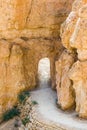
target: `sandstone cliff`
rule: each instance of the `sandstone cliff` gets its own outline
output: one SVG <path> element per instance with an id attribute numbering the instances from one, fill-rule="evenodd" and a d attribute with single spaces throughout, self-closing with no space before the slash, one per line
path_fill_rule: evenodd
<path id="1" fill-rule="evenodd" d="M 17 101 L 17 95 L 22 91 L 26 89 L 30 90 L 34 88 L 36 88 L 35 87 L 37 83 L 37 77 L 38 63 L 41 58 L 47 57 L 50 59 L 51 69 L 51 78 L 53 89 L 55 85 L 55 60 L 57 56 L 58 58 L 63 49 L 61 42 L 59 38 L 60 27 L 61 23 L 65 20 L 69 13 L 71 9 L 71 4 L 74 0 L 68 0 L 70 1 L 65 0 L 61 1 L 62 0 L 24 0 L 11 0 L 5 1 L 7 0 L 1 0 L 0 3 L 0 76 L 0 115 L 5 111 L 8 109 L 13 107 L 13 106 Z"/>
<path id="2" fill-rule="evenodd" d="M 72 10 L 65 22 L 62 24 L 61 29 L 61 34 L 62 42 L 63 46 L 67 49 L 67 54 L 69 54 L 69 56 L 67 56 L 65 60 L 62 58 L 60 58 L 64 55 L 65 57 L 67 55 L 63 53 L 57 62 L 60 62 L 61 60 L 61 71 L 62 73 L 64 70 L 65 73 L 61 75 L 59 72 L 60 72 L 58 69 L 59 68 L 59 64 L 57 65 L 56 63 L 57 76 L 56 80 L 58 80 L 57 84 L 58 96 L 59 99 L 58 102 L 60 104 L 61 108 L 65 110 L 66 108 L 69 109 L 72 104 L 73 105 L 74 105 L 74 101 L 73 104 L 72 103 L 73 99 L 74 98 L 76 105 L 76 111 L 77 111 L 79 116 L 83 118 L 87 118 L 87 100 L 86 102 L 87 96 L 87 92 L 86 94 L 87 88 L 87 84 L 86 86 L 87 78 L 86 72 L 87 64 L 87 26 L 87 0 L 75 0 L 74 4 L 73 5 Z M 73 58 L 75 59 L 70 58 L 72 62 L 71 63 L 73 64 L 70 64 L 69 59 L 70 55 L 75 55 Z M 76 91 L 74 95 L 72 95 L 72 90 Z M 70 94 L 70 98 L 69 96 L 66 96 Z M 67 103 L 66 102 L 65 98 L 66 100 L 67 98 Z M 60 85 L 59 87 L 59 83 L 60 81 Z M 67 104 L 68 103 L 69 103 L 68 107 Z M 68 82 L 67 80 L 68 77 Z M 61 80 L 64 79 L 66 80 Z M 66 64 L 67 62 L 67 66 Z M 63 64 L 63 68 L 62 66 Z M 67 95 L 66 93 L 67 91 Z M 70 100 L 71 98 L 71 102 Z"/>

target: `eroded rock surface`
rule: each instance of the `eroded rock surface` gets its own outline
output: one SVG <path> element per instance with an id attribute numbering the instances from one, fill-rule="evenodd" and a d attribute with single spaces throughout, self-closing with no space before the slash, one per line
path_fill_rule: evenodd
<path id="1" fill-rule="evenodd" d="M 76 110 L 79 114 L 80 117 L 87 118 L 87 74 L 85 73 L 87 70 L 87 61 L 82 62 L 78 61 L 73 65 L 73 66 L 70 71 L 69 74 L 70 79 L 73 81 L 73 88 L 75 89 L 76 95 Z"/>
<path id="2" fill-rule="evenodd" d="M 21 0 L 21 3 L 20 0 L 11 0 L 7 1 L 3 0 L 1 1 L 0 2 L 0 22 L 0 38 L 4 38 L 11 39 L 23 36 L 28 37 L 34 38 L 41 37 L 58 37 L 60 29 L 60 26 L 61 24 L 65 19 L 69 13 L 71 9 L 71 7 L 73 0 L 68 0 L 70 1 L 65 0 L 61 1 L 61 0 L 42 0 L 24 0 L 26 1 Z"/>
<path id="3" fill-rule="evenodd" d="M 51 79 L 53 89 L 55 86 L 55 69 L 52 68 L 55 68 L 55 57 L 60 54 L 60 49 L 62 52 L 62 46 L 58 40 L 59 39 L 52 40 L 38 39 L 29 39 L 29 40 L 25 38 L 19 38 L 12 41 L 0 40 L 0 75 L 1 73 L 0 80 L 0 114 L 9 109 L 10 108 L 14 107 L 13 106 L 17 101 L 17 97 L 20 92 L 24 90 L 30 90 L 36 87 L 37 83 L 38 75 L 38 64 L 41 58 L 48 57 L 50 61 L 51 71 Z"/>
<path id="4" fill-rule="evenodd" d="M 87 13 L 86 15 L 87 9 L 87 4 L 83 6 L 79 11 L 79 17 L 77 22 L 76 27 L 70 40 L 71 44 L 69 44 L 73 47 L 77 49 L 78 57 L 81 61 L 82 59 L 82 61 L 87 60 L 87 28 L 86 30 L 87 26 Z"/>
<path id="5" fill-rule="evenodd" d="M 51 79 L 53 88 L 55 88 L 55 59 L 58 58 L 61 53 L 63 49 L 61 42 L 59 39 L 59 35 L 60 27 L 61 24 L 65 19 L 69 13 L 71 9 L 71 4 L 74 0 L 68 0 L 70 1 L 65 0 L 61 1 L 62 0 L 55 1 L 57 0 L 24 0 L 12 0 L 4 1 L 6 0 L 1 0 L 0 3 L 0 76 L 0 108 L 0 114 L 7 110 L 8 109 L 13 107 L 13 106 L 17 101 L 17 95 L 22 91 L 25 89 L 31 90 L 32 89 L 37 85 L 37 81 L 38 63 L 41 58 L 47 57 L 50 59 L 51 73 Z"/>
<path id="6" fill-rule="evenodd" d="M 62 26 L 61 33 L 62 42 L 65 48 L 66 47 L 72 54 L 76 52 L 70 50 L 75 49 L 77 52 L 77 62 L 73 63 L 72 67 L 71 68 L 68 72 L 68 77 L 70 81 L 71 79 L 73 84 L 72 87 L 74 88 L 76 97 L 75 99 L 76 105 L 76 111 L 78 112 L 79 116 L 83 118 L 87 118 L 87 100 L 86 102 L 87 96 L 87 86 L 86 82 L 87 78 L 86 72 L 87 64 L 87 0 L 76 0 L 73 5 L 72 11 L 69 16 L 65 22 Z M 68 58 L 67 61 L 68 63 Z"/>
<path id="7" fill-rule="evenodd" d="M 56 77 L 57 91 L 58 99 L 58 103 L 63 110 L 69 109 L 69 108 L 73 107 L 75 102 L 74 103 L 75 99 L 74 90 L 73 91 L 72 83 L 68 76 L 68 73 L 70 69 L 74 62 L 75 56 L 74 54 L 71 54 L 65 50 L 60 57 L 58 61 L 56 61 Z"/>
<path id="8" fill-rule="evenodd" d="M 87 4 L 85 4 L 79 11 L 79 16 L 78 20 L 76 24 L 76 27 L 72 36 L 70 40 L 71 42 L 71 46 L 77 49 L 78 57 L 78 59 L 81 61 L 79 61 L 73 65 L 72 70 L 71 68 L 70 78 L 73 80 L 74 84 L 73 86 L 75 90 L 76 94 L 76 105 L 77 105 L 76 109 L 79 114 L 80 117 L 87 118 L 87 109 L 86 105 L 87 103 L 86 99 L 87 95 L 86 93 L 87 89 L 86 85 L 87 87 L 86 82 L 87 76 L 85 72 L 86 72 L 87 60 L 86 62 L 87 58 L 87 30 L 86 32 L 87 25 L 86 27 L 87 23 L 87 13 L 86 15 L 87 9 Z M 73 73 L 72 71 L 73 69 Z M 78 78 L 75 78 L 76 77 Z"/>
<path id="9" fill-rule="evenodd" d="M 78 15 L 78 11 L 82 6 L 83 5 L 86 3 L 82 0 L 76 0 L 73 4 L 71 13 L 69 15 L 65 22 L 62 24 L 61 29 L 61 34 L 62 42 L 63 46 L 69 50 L 72 50 L 70 42 L 70 39 L 74 31 L 76 24 L 77 21 L 79 17 Z"/>

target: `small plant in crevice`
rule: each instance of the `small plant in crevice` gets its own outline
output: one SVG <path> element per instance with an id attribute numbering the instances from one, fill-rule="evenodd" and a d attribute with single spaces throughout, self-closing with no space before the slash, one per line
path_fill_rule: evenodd
<path id="1" fill-rule="evenodd" d="M 9 110 L 4 113 L 2 119 L 3 117 L 3 121 L 9 121 L 7 120 L 14 118 L 12 117 L 19 116 L 20 115 L 20 111 L 15 107 Z"/>
<path id="2" fill-rule="evenodd" d="M 28 123 L 30 122 L 30 118 L 28 117 L 24 117 L 26 118 L 22 119 L 22 122 L 24 126 Z"/>
<path id="3" fill-rule="evenodd" d="M 29 97 L 30 97 L 30 93 L 28 91 L 24 91 L 26 92 L 23 92 L 18 95 L 18 99 L 20 103 L 25 103 L 25 102 L 28 96 Z"/>
<path id="4" fill-rule="evenodd" d="M 32 101 L 33 106 L 34 105 L 35 105 L 39 104 L 35 101 Z"/>

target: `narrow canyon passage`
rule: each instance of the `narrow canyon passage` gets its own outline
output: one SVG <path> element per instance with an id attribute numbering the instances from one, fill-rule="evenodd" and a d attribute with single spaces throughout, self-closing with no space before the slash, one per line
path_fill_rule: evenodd
<path id="1" fill-rule="evenodd" d="M 65 112 L 61 110 L 58 108 L 57 107 L 56 102 L 57 96 L 56 91 L 52 90 L 52 89 L 49 83 L 50 79 L 50 63 L 49 59 L 45 58 L 43 59 L 41 59 L 39 63 L 38 70 L 39 78 L 39 82 L 38 86 L 36 90 L 31 91 L 31 95 L 32 99 L 33 100 L 37 102 L 38 102 L 38 106 L 37 108 L 39 112 L 39 114 L 37 117 L 37 119 L 39 115 L 42 115 L 41 116 L 42 120 L 44 119 L 46 121 L 50 121 L 57 124 L 59 126 L 65 128 L 67 128 L 67 130 L 87 130 L 87 121 L 81 120 L 80 119 L 76 117 L 76 115 L 75 111 L 67 112 Z"/>

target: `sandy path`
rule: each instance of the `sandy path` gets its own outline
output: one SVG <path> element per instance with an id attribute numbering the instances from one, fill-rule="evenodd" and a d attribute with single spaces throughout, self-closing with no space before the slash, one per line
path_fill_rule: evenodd
<path id="1" fill-rule="evenodd" d="M 56 100 L 57 96 L 56 97 L 56 92 L 52 90 L 47 81 L 49 80 L 49 62 L 46 58 L 45 60 L 41 62 L 39 70 L 40 76 L 40 81 L 39 88 L 36 90 L 31 92 L 32 98 L 33 100 L 37 101 L 39 105 L 38 104 L 38 109 L 41 115 L 48 120 L 52 121 L 62 126 L 68 130 L 87 130 L 87 121 L 85 120 L 81 120 L 76 117 L 76 113 L 74 112 L 64 112 L 57 108 L 56 104 Z"/>

